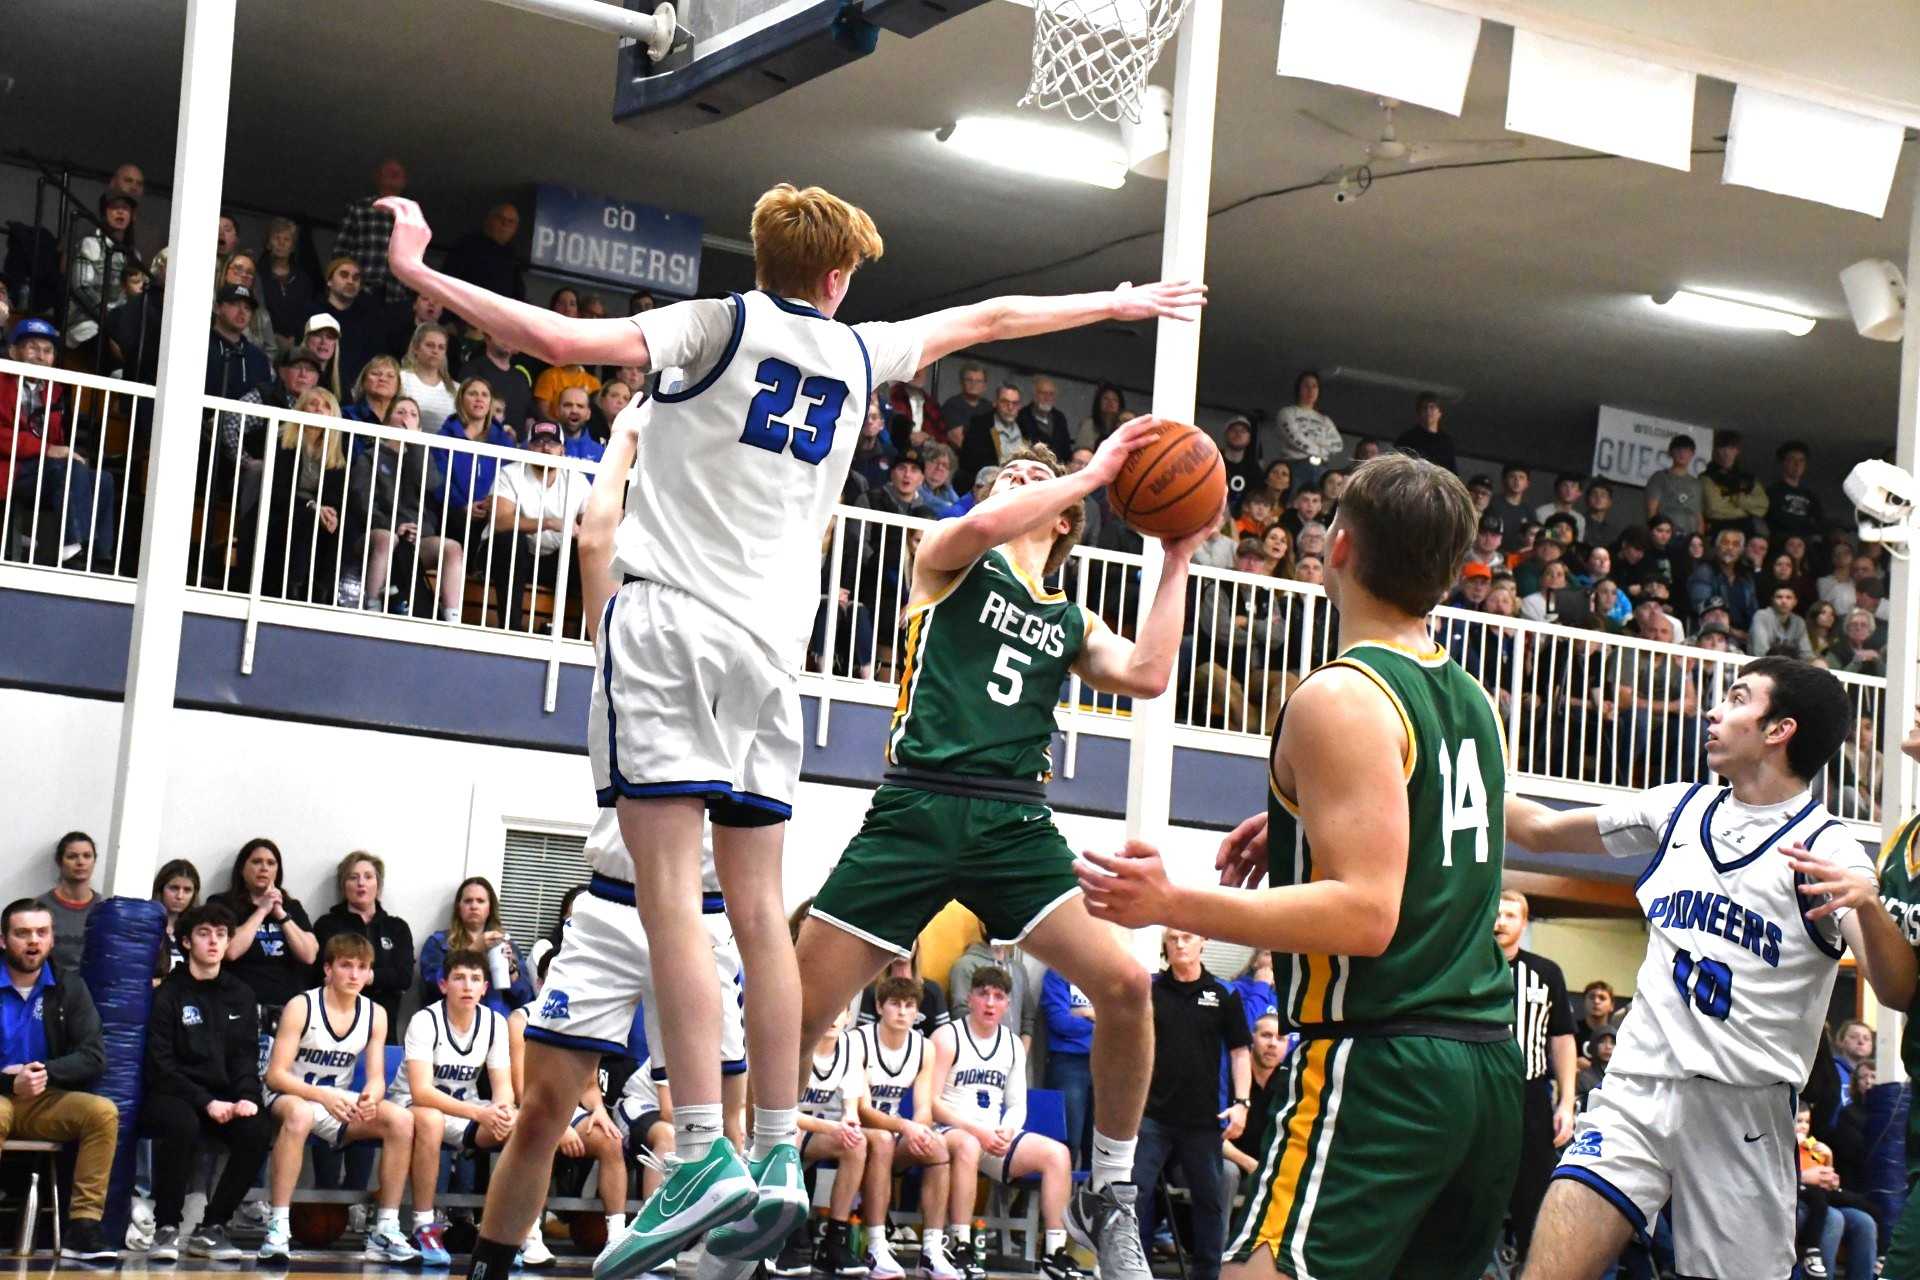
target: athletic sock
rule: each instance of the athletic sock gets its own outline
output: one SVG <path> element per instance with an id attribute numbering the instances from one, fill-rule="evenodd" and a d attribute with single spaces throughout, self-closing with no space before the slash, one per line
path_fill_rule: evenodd
<path id="1" fill-rule="evenodd" d="M 699 1161 L 707 1155 L 715 1141 L 722 1133 L 722 1107 L 720 1103 L 680 1105 L 675 1103 L 673 1123 L 676 1153 L 683 1162 Z"/>
<path id="2" fill-rule="evenodd" d="M 416 1232 L 433 1225 L 436 1217 L 434 1210 L 427 1210 L 423 1211 L 414 1211 L 413 1216 L 413 1225 Z"/>
<path id="3" fill-rule="evenodd" d="M 946 1233 L 944 1228 L 929 1228 L 922 1229 L 921 1236 L 921 1246 L 923 1253 L 930 1250 L 937 1251 L 944 1251 Z"/>
<path id="4" fill-rule="evenodd" d="M 782 1144 L 797 1145 L 798 1131 L 797 1119 L 798 1108 L 771 1109 L 755 1106 L 753 1116 L 753 1129 L 749 1157 L 758 1161 L 767 1158 L 776 1146 Z"/>
<path id="5" fill-rule="evenodd" d="M 606 1214 L 606 1219 L 608 1238 L 613 1239 L 625 1233 L 627 1224 L 624 1212 Z"/>
<path id="6" fill-rule="evenodd" d="M 377 1210 L 375 1221 L 375 1232 L 396 1235 L 400 1234 L 399 1208 L 383 1208 Z"/>
<path id="7" fill-rule="evenodd" d="M 972 1229 L 970 1225 L 956 1224 L 950 1228 L 950 1233 L 957 1247 L 965 1248 L 970 1245 Z"/>
<path id="8" fill-rule="evenodd" d="M 1090 1184 L 1095 1190 L 1112 1182 L 1131 1182 L 1138 1138 L 1123 1140 L 1111 1138 L 1096 1129 L 1093 1138 Z"/>
<path id="9" fill-rule="evenodd" d="M 521 1247 L 521 1242 L 503 1243 L 480 1236 L 476 1238 L 467 1275 L 470 1280 L 508 1280 Z"/>
<path id="10" fill-rule="evenodd" d="M 290 1206 L 275 1206 L 270 1209 L 270 1231 L 284 1235 L 290 1233 Z"/>
<path id="11" fill-rule="evenodd" d="M 1046 1255 L 1050 1256 L 1065 1248 L 1067 1243 L 1067 1232 L 1063 1229 L 1045 1229 L 1044 1234 L 1044 1251 Z"/>

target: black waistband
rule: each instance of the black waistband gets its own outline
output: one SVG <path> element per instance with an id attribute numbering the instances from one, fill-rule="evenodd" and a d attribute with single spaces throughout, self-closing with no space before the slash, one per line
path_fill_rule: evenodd
<path id="1" fill-rule="evenodd" d="M 1045 785 L 1037 780 L 962 774 L 900 766 L 887 769 L 882 784 L 955 796 L 1027 803 L 1045 803 Z"/>
<path id="2" fill-rule="evenodd" d="M 1514 1038 L 1511 1025 L 1446 1019 L 1396 1018 L 1373 1021 L 1305 1024 L 1299 1027 L 1296 1034 L 1303 1040 L 1338 1039 L 1367 1039 L 1409 1037 L 1429 1037 L 1471 1043 L 1493 1043 Z"/>

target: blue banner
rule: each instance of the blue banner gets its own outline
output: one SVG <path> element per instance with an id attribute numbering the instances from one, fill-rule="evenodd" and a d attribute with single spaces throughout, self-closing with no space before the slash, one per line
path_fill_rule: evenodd
<path id="1" fill-rule="evenodd" d="M 703 225 L 700 217 L 542 183 L 537 189 L 531 263 L 636 289 L 653 289 L 689 297 L 698 291 Z"/>

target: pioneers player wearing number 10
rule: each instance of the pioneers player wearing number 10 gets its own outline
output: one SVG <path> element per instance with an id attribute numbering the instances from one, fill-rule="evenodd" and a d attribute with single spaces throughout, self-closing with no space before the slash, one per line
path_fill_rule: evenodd
<path id="1" fill-rule="evenodd" d="M 633 864 L 633 897 L 657 973 L 662 1056 L 673 1066 L 676 1169 L 595 1266 L 602 1280 L 633 1275 L 665 1261 L 710 1227 L 709 1252 L 729 1259 L 769 1258 L 808 1208 L 796 1147 L 801 1052 L 799 975 L 785 921 L 780 853 L 802 754 L 798 677 L 817 601 L 821 538 L 841 492 L 872 391 L 960 348 L 1118 319 L 1183 318 L 1205 302 L 1199 284 L 1159 284 L 1065 297 L 1004 297 L 897 323 L 846 324 L 834 319 L 860 263 L 881 256 L 882 240 L 867 214 L 824 190 L 777 185 L 756 202 L 751 221 L 757 289 L 740 295 L 678 303 L 625 319 L 573 319 L 495 295 L 424 265 L 430 232 L 416 204 L 396 197 L 378 203 L 395 220 L 388 250 L 394 276 L 510 346 L 553 362 L 681 369 L 687 380 L 670 390 L 656 377 L 613 564 L 623 583 L 602 619 L 588 743 L 600 804 L 615 809 Z M 598 1052 L 623 1043 L 628 1029 L 614 1002 L 591 999 L 617 955 L 584 956 L 563 946 L 551 969 L 540 1011 L 529 1026 L 528 1091 L 475 1247 L 475 1275 L 503 1275 L 542 1204 L 542 1172 Z M 678 980 L 711 971 L 710 941 L 700 913 L 700 850 L 706 819 L 713 819 L 715 860 L 745 972 L 747 1044 L 757 1083 L 750 1168 L 720 1133 L 720 993 L 713 982 Z"/>

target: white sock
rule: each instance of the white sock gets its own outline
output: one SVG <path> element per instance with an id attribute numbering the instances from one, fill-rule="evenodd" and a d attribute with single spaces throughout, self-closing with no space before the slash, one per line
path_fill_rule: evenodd
<path id="1" fill-rule="evenodd" d="M 382 1208 L 377 1211 L 375 1222 L 375 1232 L 398 1235 L 400 1230 L 399 1208 Z"/>
<path id="2" fill-rule="evenodd" d="M 442 617 L 444 621 L 456 623 L 461 621 L 462 610 L 460 605 L 446 606 L 442 611 Z"/>
<path id="3" fill-rule="evenodd" d="M 706 1156 L 714 1143 L 723 1133 L 721 1103 L 680 1105 L 676 1102 L 673 1121 L 676 1153 L 683 1162 L 698 1161 Z"/>
<path id="4" fill-rule="evenodd" d="M 1044 1252 L 1049 1256 L 1066 1247 L 1067 1241 L 1067 1232 L 1063 1229 L 1045 1229 L 1044 1234 Z"/>
<path id="5" fill-rule="evenodd" d="M 781 1144 L 796 1145 L 798 1137 L 797 1108 L 783 1109 L 771 1109 L 755 1106 L 753 1114 L 753 1127 L 749 1158 L 760 1160 L 770 1155 L 774 1147 Z"/>
<path id="6" fill-rule="evenodd" d="M 617 1238 L 626 1231 L 626 1216 L 623 1212 L 606 1214 L 607 1231 L 609 1239 Z"/>
<path id="7" fill-rule="evenodd" d="M 1090 1185 L 1096 1189 L 1112 1182 L 1128 1183 L 1132 1181 L 1137 1138 L 1124 1140 L 1111 1138 L 1096 1129 L 1094 1133 Z"/>
<path id="8" fill-rule="evenodd" d="M 270 1209 L 270 1231 L 275 1233 L 284 1235 L 290 1233 L 290 1206 L 275 1206 Z"/>
<path id="9" fill-rule="evenodd" d="M 972 1226 L 961 1224 L 956 1224 L 951 1228 L 950 1233 L 956 1245 L 964 1247 L 970 1245 Z"/>
<path id="10" fill-rule="evenodd" d="M 922 1251 L 944 1251 L 946 1233 L 944 1228 L 927 1227 L 921 1231 L 921 1245 Z"/>
<path id="11" fill-rule="evenodd" d="M 418 1231 L 433 1225 L 435 1220 L 435 1212 L 431 1209 L 423 1211 L 416 1210 L 413 1214 L 414 1231 Z"/>

